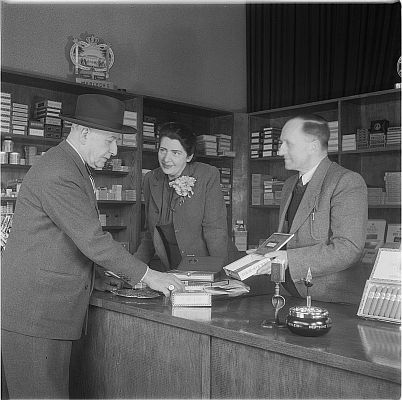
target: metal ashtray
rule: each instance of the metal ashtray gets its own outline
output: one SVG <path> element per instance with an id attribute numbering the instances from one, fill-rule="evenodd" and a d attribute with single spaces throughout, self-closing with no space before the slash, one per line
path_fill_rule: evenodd
<path id="1" fill-rule="evenodd" d="M 296 306 L 289 309 L 289 314 L 286 319 L 286 324 L 290 331 L 301 336 L 320 336 L 328 332 L 332 325 L 332 321 L 327 310 L 323 308 L 302 306 Z"/>

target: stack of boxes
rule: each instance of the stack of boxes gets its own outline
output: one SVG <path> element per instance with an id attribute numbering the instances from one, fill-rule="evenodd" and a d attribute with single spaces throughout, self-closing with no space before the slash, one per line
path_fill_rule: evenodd
<path id="1" fill-rule="evenodd" d="M 337 152 L 339 148 L 338 143 L 338 121 L 329 121 L 328 123 L 330 134 L 330 136 L 328 144 L 328 152 Z"/>
<path id="2" fill-rule="evenodd" d="M 389 121 L 385 120 L 374 120 L 376 121 L 371 121 L 371 124 L 369 136 L 369 144 L 370 148 L 381 148 L 385 147 L 386 143 L 386 138 Z"/>
<path id="3" fill-rule="evenodd" d="M 385 120 L 377 120 L 371 121 L 370 129 L 365 128 L 361 128 L 357 129 L 356 134 L 356 146 L 358 150 L 361 150 L 371 148 L 382 148 L 390 146 L 400 146 L 401 142 L 401 129 L 399 126 L 389 127 L 389 121 L 384 119 Z"/>
<path id="4" fill-rule="evenodd" d="M 260 158 L 261 156 L 262 150 L 262 146 L 261 133 L 259 130 L 255 130 L 251 132 L 250 145 L 250 157 L 253 158 Z"/>
<path id="5" fill-rule="evenodd" d="M 61 133 L 62 121 L 60 117 L 61 110 L 62 106 L 62 102 L 51 100 L 46 99 L 36 103 L 35 104 L 33 115 L 34 119 L 35 119 L 43 123 L 44 127 L 44 137 L 48 138 L 61 139 Z"/>
<path id="6" fill-rule="evenodd" d="M 156 126 L 157 122 L 156 118 L 148 116 L 144 116 L 143 127 L 143 149 L 155 150 L 157 147 L 157 139 Z"/>
<path id="7" fill-rule="evenodd" d="M 264 203 L 264 182 L 267 181 L 272 181 L 272 177 L 271 175 L 263 174 L 252 174 L 251 179 L 251 204 L 254 205 L 263 205 Z"/>
<path id="8" fill-rule="evenodd" d="M 385 186 L 385 191 L 380 187 L 368 187 L 368 205 L 401 205 L 401 172 L 396 171 L 394 172 L 385 172 L 384 176 Z"/>
<path id="9" fill-rule="evenodd" d="M 281 200 L 284 181 L 279 180 L 276 178 L 266 174 L 252 174 L 251 186 L 251 199 L 252 205 L 279 205 Z"/>
<path id="10" fill-rule="evenodd" d="M 0 94 L 0 98 L 1 104 L 0 102 L 1 109 L 0 107 L 1 113 L 1 134 L 10 134 L 11 132 L 11 93 L 1 92 Z"/>
<path id="11" fill-rule="evenodd" d="M 388 127 L 387 131 L 386 144 L 387 147 L 391 146 L 400 146 L 401 144 L 401 128 L 400 126 L 397 126 L 393 127 Z"/>
<path id="12" fill-rule="evenodd" d="M 263 204 L 266 205 L 279 205 L 281 200 L 284 181 L 280 181 L 275 178 L 271 179 L 273 180 L 268 180 L 264 181 L 264 191 Z"/>
<path id="13" fill-rule="evenodd" d="M 401 205 L 401 172 L 385 172 L 384 180 L 385 182 L 385 204 L 394 205 Z"/>
<path id="14" fill-rule="evenodd" d="M 12 105 L 12 134 L 25 135 L 27 134 L 28 126 L 29 112 L 29 108 L 28 104 L 25 104 L 13 102 Z"/>
<path id="15" fill-rule="evenodd" d="M 220 182 L 221 190 L 222 190 L 225 202 L 226 205 L 230 205 L 231 201 L 231 169 L 227 167 L 221 167 L 220 169 L 219 167 L 220 175 Z"/>
<path id="16" fill-rule="evenodd" d="M 265 127 L 262 131 L 262 149 L 261 157 L 267 157 L 276 156 L 279 146 L 279 141 L 281 130 L 277 128 L 271 127 Z"/>
<path id="17" fill-rule="evenodd" d="M 100 187 L 96 188 L 96 192 L 95 192 L 97 200 L 114 200 L 118 201 L 129 200 L 134 200 L 132 194 L 129 189 L 123 190 L 123 189 L 121 184 L 112 184 L 111 188 L 104 187 Z M 128 195 L 127 195 L 126 191 L 129 191 Z"/>
<path id="18" fill-rule="evenodd" d="M 347 134 L 342 136 L 342 151 L 351 151 L 356 150 L 356 134 Z"/>
<path id="19" fill-rule="evenodd" d="M 30 145 L 26 145 L 28 146 L 24 146 L 24 150 L 26 162 L 27 165 L 32 165 L 41 158 L 41 154 L 38 154 L 38 150 L 36 146 Z"/>
<path id="20" fill-rule="evenodd" d="M 43 137 L 44 135 L 44 125 L 42 122 L 34 120 L 30 120 L 29 122 L 28 135 L 33 136 L 38 136 Z"/>
<path id="21" fill-rule="evenodd" d="M 369 129 L 363 128 L 358 128 L 356 131 L 356 141 L 357 149 L 359 150 L 368 149 L 369 147 Z"/>
<path id="22" fill-rule="evenodd" d="M 216 135 L 217 139 L 217 154 L 220 156 L 234 156 L 234 152 L 232 152 L 231 148 L 231 144 L 232 138 L 230 135 L 222 134 L 218 134 Z"/>
<path id="23" fill-rule="evenodd" d="M 137 112 L 131 111 L 125 111 L 124 114 L 123 125 L 130 127 L 136 130 L 137 128 Z M 123 133 L 121 136 L 121 141 L 119 144 L 126 146 L 135 147 L 137 146 L 137 135 L 136 133 L 126 134 Z"/>
<path id="24" fill-rule="evenodd" d="M 197 140 L 196 144 L 197 148 L 197 153 L 201 155 L 213 156 L 217 156 L 218 154 L 218 146 L 217 137 L 213 135 L 204 134 L 202 135 L 197 136 Z"/>
<path id="25" fill-rule="evenodd" d="M 259 158 L 276 156 L 279 148 L 279 141 L 281 130 L 277 128 L 271 127 L 265 127 L 260 130 L 255 130 L 251 132 L 251 143 L 250 147 L 251 151 L 250 156 L 252 158 Z"/>

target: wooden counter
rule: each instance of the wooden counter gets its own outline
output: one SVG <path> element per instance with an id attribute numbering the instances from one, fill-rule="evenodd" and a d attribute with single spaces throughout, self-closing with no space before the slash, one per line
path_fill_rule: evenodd
<path id="1" fill-rule="evenodd" d="M 401 371 L 400 366 L 400 326 L 374 321 L 363 320 L 356 316 L 358 306 L 321 303 L 314 304 L 328 309 L 334 326 L 326 335 L 319 337 L 300 337 L 285 329 L 268 329 L 260 327 L 262 320 L 274 318 L 270 295 L 214 300 L 212 308 L 193 309 L 181 308 L 172 309 L 162 298 L 145 300 L 120 298 L 109 293 L 95 292 L 91 300 L 87 335 L 73 345 L 71 377 L 71 396 L 77 398 L 312 398 L 400 398 Z M 283 321 L 290 306 L 304 304 L 302 299 L 288 298 L 281 315 Z"/>

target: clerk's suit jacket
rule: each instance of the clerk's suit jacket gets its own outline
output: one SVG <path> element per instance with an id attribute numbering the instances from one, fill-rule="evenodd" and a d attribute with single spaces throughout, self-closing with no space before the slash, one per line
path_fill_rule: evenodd
<path id="1" fill-rule="evenodd" d="M 315 300 L 334 302 L 346 302 L 356 304 L 360 302 L 366 280 L 370 271 L 365 270 L 358 262 L 364 246 L 368 212 L 367 189 L 365 182 L 359 174 L 346 169 L 325 157 L 320 163 L 306 189 L 289 231 L 295 235 L 288 243 L 287 248 L 289 271 L 292 279 L 299 293 L 305 298 L 306 292 L 302 279 L 306 277 L 309 267 L 311 269 L 314 285 L 308 290 Z M 279 232 L 287 232 L 288 228 L 285 220 L 286 214 L 298 176 L 294 175 L 285 182 L 282 193 L 282 202 L 280 208 Z"/>
<path id="2" fill-rule="evenodd" d="M 146 272 L 147 266 L 124 249 L 119 243 L 114 241 L 109 233 L 103 232 L 99 219 L 95 195 L 85 166 L 79 155 L 67 142 L 64 141 L 57 146 L 47 151 L 27 173 L 24 179 L 19 192 L 11 230 L 2 259 L 1 283 L 2 287 L 2 329 L 37 337 L 56 339 L 72 340 L 80 337 L 92 288 L 94 263 L 116 272 L 122 272 L 134 282 L 138 282 Z"/>
<path id="3" fill-rule="evenodd" d="M 197 178 L 193 189 L 194 193 L 191 198 L 186 197 L 183 203 L 179 204 L 179 196 L 175 193 L 172 201 L 174 210 L 173 215 L 173 224 L 178 245 L 182 256 L 188 255 L 203 256 L 216 256 L 221 257 L 227 262 L 229 242 L 227 228 L 227 214 L 222 192 L 220 186 L 220 175 L 218 169 L 210 165 L 198 162 L 193 162 L 187 164 L 181 175 Z M 139 247 L 135 255 L 145 262 L 149 262 L 156 252 L 166 269 L 171 269 L 163 242 L 158 232 L 155 228 L 159 220 L 159 215 L 161 211 L 164 174 L 160 167 L 147 173 L 144 178 L 144 191 L 146 214 L 146 231 Z"/>

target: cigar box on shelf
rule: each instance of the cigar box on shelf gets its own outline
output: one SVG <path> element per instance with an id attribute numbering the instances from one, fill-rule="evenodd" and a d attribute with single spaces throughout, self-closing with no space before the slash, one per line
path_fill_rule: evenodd
<path id="1" fill-rule="evenodd" d="M 364 290 L 357 314 L 359 316 L 364 318 L 377 320 L 400 324 L 401 322 L 401 251 L 398 249 L 384 248 L 380 248 L 377 255 L 370 277 L 367 281 Z"/>

